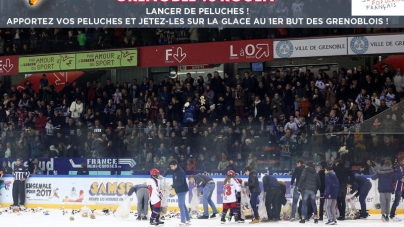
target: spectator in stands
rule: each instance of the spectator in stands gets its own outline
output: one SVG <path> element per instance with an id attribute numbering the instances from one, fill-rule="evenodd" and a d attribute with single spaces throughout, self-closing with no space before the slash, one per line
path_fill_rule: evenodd
<path id="1" fill-rule="evenodd" d="M 227 167 L 229 163 L 227 159 L 227 156 L 224 154 L 222 154 L 222 158 L 217 167 L 218 170 L 226 170 Z"/>
<path id="2" fill-rule="evenodd" d="M 81 50 L 85 50 L 86 48 L 87 39 L 85 33 L 84 34 L 82 29 L 78 29 L 78 34 L 77 39 L 78 45 L 80 49 Z"/>
<path id="3" fill-rule="evenodd" d="M 0 56 L 2 56 L 4 52 L 4 48 L 5 44 L 4 46 L 4 40 L 0 34 Z"/>
<path id="4" fill-rule="evenodd" d="M 87 168 L 87 164 L 86 163 L 82 163 L 81 166 L 81 168 L 77 171 L 77 175 L 89 175 L 89 172 Z"/>
<path id="5" fill-rule="evenodd" d="M 81 99 L 78 98 L 71 104 L 69 110 L 71 113 L 71 117 L 76 123 L 78 122 L 80 118 L 82 113 L 83 113 L 84 109 L 83 102 L 82 104 Z"/>
<path id="6" fill-rule="evenodd" d="M 0 170 L 4 173 L 2 174 L 11 175 L 12 173 L 12 168 L 8 166 L 8 162 L 7 161 L 3 161 L 2 165 L 2 169 Z"/>
<path id="7" fill-rule="evenodd" d="M 35 163 L 35 160 L 34 163 L 34 168 L 32 172 L 32 174 L 37 175 L 43 175 L 43 170 L 39 167 L 37 158 Z"/>

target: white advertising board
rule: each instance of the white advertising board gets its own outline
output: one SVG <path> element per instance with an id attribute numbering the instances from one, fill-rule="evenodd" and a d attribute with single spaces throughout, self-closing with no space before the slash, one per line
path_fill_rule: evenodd
<path id="1" fill-rule="evenodd" d="M 289 58 L 315 57 L 326 56 L 332 56 L 347 55 L 347 40 L 345 36 L 341 38 L 333 38 L 311 39 L 282 40 L 274 41 L 273 48 L 273 55 L 274 59 Z"/>
<path id="2" fill-rule="evenodd" d="M 348 37 L 348 55 L 353 55 L 374 54 L 379 54 L 400 53 L 404 53 L 404 34 L 399 35 L 395 35 L 373 36 L 366 36 Z"/>
<path id="3" fill-rule="evenodd" d="M 51 176 L 45 177 L 32 177 L 27 180 L 26 187 L 26 207 L 39 206 L 46 208 L 58 208 L 62 207 L 69 208 L 69 207 L 78 208 L 85 206 L 91 207 L 104 208 L 116 207 L 120 204 L 126 194 L 133 185 L 144 183 L 148 177 L 115 177 L 93 177 Z M 12 178 L 3 178 L 4 182 L 0 185 L 1 201 L 2 205 L 8 204 L 12 204 Z M 223 183 L 224 177 L 217 178 L 213 177 L 216 184 L 216 188 L 212 195 L 212 199 L 219 207 L 222 203 Z M 374 191 L 375 187 L 374 184 L 366 200 L 368 209 L 374 209 L 373 203 L 375 194 Z M 278 180 L 284 181 L 287 186 L 287 198 L 291 200 L 290 189 L 290 177 L 279 177 Z M 168 200 L 169 207 L 177 207 L 177 198 L 173 190 Z M 137 205 L 136 196 L 132 196 L 132 207 Z M 187 193 L 186 201 L 190 201 L 191 193 Z M 172 184 L 172 179 L 167 177 L 166 183 Z M 402 202 L 398 208 L 400 209 L 404 208 L 404 204 Z M 195 185 L 189 184 L 190 192 Z M 358 200 L 356 207 L 360 207 Z M 393 195 L 392 200 L 395 200 Z"/>

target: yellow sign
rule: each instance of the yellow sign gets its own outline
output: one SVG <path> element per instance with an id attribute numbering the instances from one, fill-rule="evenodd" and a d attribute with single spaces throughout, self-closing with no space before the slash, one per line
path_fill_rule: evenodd
<path id="1" fill-rule="evenodd" d="M 40 55 L 41 56 L 27 56 L 19 57 L 19 73 L 35 73 L 46 72 L 67 71 L 111 68 L 132 67 L 136 67 L 138 62 L 137 55 L 137 49 L 124 49 L 122 50 L 101 51 L 93 52 L 84 52 L 73 54 L 70 53 L 66 54 Z"/>
<path id="2" fill-rule="evenodd" d="M 59 54 L 55 55 L 32 56 L 24 57 L 19 57 L 19 73 L 28 73 L 43 72 L 66 71 L 70 71 L 75 70 L 75 54 Z"/>
<path id="3" fill-rule="evenodd" d="M 137 67 L 137 49 L 129 49 L 127 50 L 119 50 L 105 51 L 82 53 L 76 53 L 76 70 L 95 69 L 113 68 L 128 67 Z"/>

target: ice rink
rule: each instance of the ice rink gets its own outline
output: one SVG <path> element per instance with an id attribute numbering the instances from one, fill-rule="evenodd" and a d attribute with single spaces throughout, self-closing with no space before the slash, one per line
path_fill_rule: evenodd
<path id="1" fill-rule="evenodd" d="M 62 210 L 49 210 L 49 215 L 44 215 L 42 211 L 35 213 L 26 213 L 22 212 L 21 214 L 3 212 L 0 216 L 2 226 L 11 226 L 17 223 L 19 226 L 40 227 L 62 227 L 66 226 L 85 227 L 109 227 L 113 226 L 122 227 L 149 227 L 149 221 L 136 221 L 133 213 L 132 215 L 124 220 L 118 220 L 114 217 L 110 215 L 106 216 L 97 215 L 95 219 L 91 219 L 88 217 L 83 217 L 79 214 L 72 215 L 68 214 L 63 215 Z M 367 220 L 353 220 L 339 221 L 337 225 L 351 227 L 364 227 L 397 226 L 402 226 L 404 222 L 394 222 L 392 221 L 385 223 L 380 220 L 381 215 L 372 214 Z M 238 224 L 234 222 L 224 224 L 220 224 L 220 217 L 205 220 L 191 219 L 191 226 L 201 227 L 204 226 L 216 227 L 231 226 L 250 226 L 247 222 Z M 284 226 L 325 226 L 325 222 L 320 220 L 318 224 L 314 224 L 312 220 L 301 225 L 298 222 L 280 221 L 276 223 L 271 222 L 269 223 L 260 223 L 255 226 L 269 225 Z M 171 220 L 165 220 L 165 226 L 170 227 L 178 226 L 180 220 L 176 218 L 171 218 Z M 74 220 L 70 221 L 70 216 L 74 216 Z M 400 218 L 404 219 L 404 215 L 400 215 Z"/>

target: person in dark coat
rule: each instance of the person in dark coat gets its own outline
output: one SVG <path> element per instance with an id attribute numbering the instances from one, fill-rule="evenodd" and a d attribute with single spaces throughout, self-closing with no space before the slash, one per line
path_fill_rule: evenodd
<path id="1" fill-rule="evenodd" d="M 173 183 L 172 187 L 175 191 L 177 195 L 178 199 L 178 205 L 180 210 L 181 220 L 181 224 L 179 225 L 185 225 L 190 224 L 190 218 L 188 210 L 185 204 L 185 197 L 189 190 L 188 185 L 186 179 L 186 174 L 184 170 L 180 167 L 179 166 L 177 160 L 173 160 L 169 162 L 170 170 L 166 171 L 164 175 L 165 176 L 166 176 L 171 174 L 173 178 Z"/>
<path id="2" fill-rule="evenodd" d="M 281 191 L 280 185 L 278 181 L 274 176 L 270 175 L 265 175 L 262 180 L 263 184 L 263 188 L 265 193 L 265 204 L 268 217 L 268 220 L 273 220 L 275 221 L 279 220 L 279 216 L 278 211 L 279 210 L 278 205 L 278 200 L 280 196 L 280 189 Z"/>
<path id="3" fill-rule="evenodd" d="M 8 162 L 7 161 L 3 161 L 2 165 L 2 169 L 0 170 L 4 173 L 3 174 L 11 175 L 13 172 L 12 168 L 8 166 Z"/>
<path id="4" fill-rule="evenodd" d="M 336 218 L 335 209 L 339 192 L 339 181 L 332 167 L 328 166 L 325 169 L 325 181 L 324 196 L 326 213 L 328 218 L 328 222 L 325 224 L 331 224 L 333 225 L 337 223 Z"/>
<path id="5" fill-rule="evenodd" d="M 210 218 L 214 218 L 218 212 L 214 203 L 211 198 L 214 190 L 215 188 L 215 184 L 214 180 L 210 177 L 206 175 L 199 174 L 197 175 L 190 175 L 188 178 L 189 182 L 195 184 L 197 188 L 203 188 L 202 199 L 203 206 L 204 210 L 204 214 L 201 216 L 197 218 L 200 219 L 208 219 L 209 217 L 209 209 L 208 205 L 210 205 L 213 211 L 213 213 L 210 217 Z"/>
<path id="6" fill-rule="evenodd" d="M 339 192 L 337 200 L 337 203 L 340 214 L 340 216 L 337 220 L 345 220 L 346 201 L 347 187 L 351 187 L 355 181 L 355 177 L 351 170 L 347 168 L 344 166 L 344 162 L 340 159 L 338 159 L 337 161 L 336 159 L 333 169 L 339 181 Z"/>
<path id="7" fill-rule="evenodd" d="M 297 166 L 293 172 L 290 184 L 290 187 L 291 191 L 294 187 L 294 184 L 297 185 L 298 185 L 301 175 L 305 167 L 304 162 L 303 160 L 297 160 L 296 165 Z M 299 200 L 300 194 L 296 188 L 295 190 L 293 190 L 292 210 L 292 215 L 291 213 L 290 221 L 295 221 L 295 217 L 297 206 L 297 204 Z M 296 180 L 296 184 L 295 183 Z"/>
<path id="8" fill-rule="evenodd" d="M 355 175 L 355 181 L 351 189 L 351 194 L 353 194 L 357 197 L 359 197 L 359 201 L 361 206 L 360 218 L 364 218 L 363 219 L 367 218 L 366 203 L 366 199 L 369 192 L 372 187 L 372 183 L 365 177 L 361 175 L 357 175 L 356 177 Z"/>
<path id="9" fill-rule="evenodd" d="M 397 180 L 395 186 L 395 198 L 392 206 L 390 212 L 390 219 L 394 220 L 399 221 L 399 219 L 395 217 L 396 208 L 397 208 L 399 204 L 401 199 L 404 195 L 403 191 L 404 169 L 404 156 L 399 156 L 397 162 L 398 160 L 398 165 L 396 168 L 395 172 Z"/>
<path id="10" fill-rule="evenodd" d="M 324 195 L 325 187 L 325 168 L 327 167 L 327 163 L 326 161 L 322 161 L 320 164 L 321 168 L 322 169 L 318 171 L 318 173 L 320 180 L 320 196 L 319 213 L 319 220 L 321 221 L 323 220 L 324 210 L 324 205 L 325 199 Z"/>
<path id="11" fill-rule="evenodd" d="M 394 193 L 394 183 L 396 183 L 396 174 L 392 168 L 392 165 L 390 160 L 385 160 L 387 161 L 384 161 L 383 167 L 375 174 L 370 178 L 373 180 L 379 179 L 378 184 L 378 188 L 380 199 L 380 204 L 382 215 L 382 220 L 386 222 L 390 221 L 389 220 L 389 213 L 391 198 L 391 194 Z"/>
<path id="12" fill-rule="evenodd" d="M 255 99 L 253 104 L 251 110 L 255 120 L 259 120 L 257 119 L 261 116 L 264 116 L 265 111 L 264 109 L 264 105 L 261 101 L 261 98 L 259 96 L 255 96 Z"/>
<path id="13" fill-rule="evenodd" d="M 299 191 L 302 193 L 302 217 L 299 223 L 305 223 L 305 219 L 306 217 L 308 221 L 307 203 L 309 199 L 311 200 L 311 204 L 313 208 L 314 214 L 314 220 L 318 220 L 316 203 L 315 202 L 317 190 L 319 189 L 321 184 L 320 181 L 319 177 L 314 168 L 314 166 L 313 162 L 307 162 L 306 167 L 303 171 L 301 175 L 300 180 L 297 186 Z"/>
<path id="14" fill-rule="evenodd" d="M 81 168 L 77 171 L 77 175 L 89 175 L 89 172 L 87 168 L 87 164 L 86 163 L 82 163 L 81 166 Z"/>
<path id="15" fill-rule="evenodd" d="M 257 172 L 254 170 L 249 166 L 248 166 L 244 168 L 243 172 L 249 177 L 247 182 L 244 183 L 245 188 L 246 187 L 248 186 L 251 194 L 250 199 L 250 203 L 252 207 L 254 214 L 254 218 L 251 223 L 259 223 L 259 219 L 257 207 L 257 201 L 258 197 L 261 192 L 257 175 Z"/>

